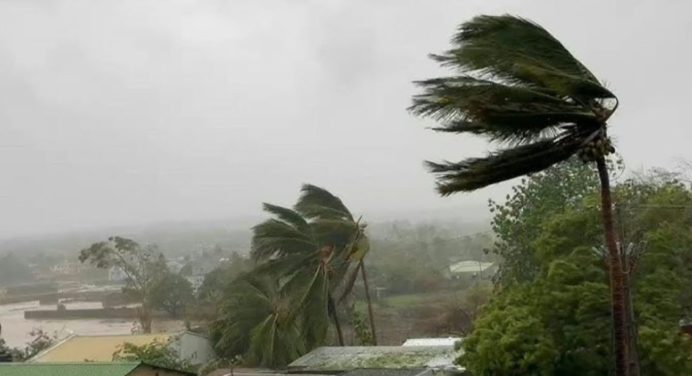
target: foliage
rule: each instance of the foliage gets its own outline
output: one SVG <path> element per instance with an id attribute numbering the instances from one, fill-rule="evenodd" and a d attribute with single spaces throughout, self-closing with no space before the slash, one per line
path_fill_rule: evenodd
<path id="1" fill-rule="evenodd" d="M 431 117 L 442 122 L 437 131 L 457 133 L 471 133 L 510 145 L 484 158 L 471 158 L 459 162 L 427 163 L 430 170 L 437 175 L 437 189 L 443 196 L 462 191 L 470 191 L 520 176 L 541 171 L 574 155 L 595 141 L 601 149 L 595 154 L 602 155 L 611 152 L 612 147 L 605 135 L 605 123 L 615 109 L 609 102 L 616 97 L 601 84 L 591 72 L 568 52 L 563 45 L 542 27 L 525 19 L 507 16 L 479 16 L 461 25 L 458 32 L 452 39 L 453 49 L 431 57 L 442 65 L 455 69 L 458 75 L 431 79 L 416 82 L 424 92 L 414 97 L 411 111 L 418 115 Z"/>
<path id="2" fill-rule="evenodd" d="M 156 341 L 143 345 L 137 345 L 127 342 L 120 346 L 113 355 L 112 361 L 140 361 L 157 366 L 171 369 L 187 371 L 193 371 L 193 367 L 189 361 L 180 358 L 179 353 L 167 343 L 156 340 Z"/>
<path id="3" fill-rule="evenodd" d="M 41 329 L 34 329 L 29 333 L 32 339 L 28 342 L 24 348 L 11 348 L 7 346 L 4 340 L 0 337 L 0 362 L 4 361 L 23 362 L 31 358 L 42 351 L 51 347 L 57 341 L 57 334 L 50 335 Z"/>
<path id="4" fill-rule="evenodd" d="M 153 309 L 161 309 L 169 313 L 173 318 L 179 318 L 183 313 L 187 305 L 193 302 L 194 298 L 192 284 L 185 278 L 178 274 L 168 272 L 158 278 L 151 288 L 150 292 L 151 296 L 150 301 Z"/>
<path id="5" fill-rule="evenodd" d="M 217 306 L 222 298 L 224 290 L 228 287 L 230 283 L 243 274 L 249 271 L 252 267 L 252 262 L 246 257 L 241 256 L 237 252 L 233 252 L 230 257 L 229 261 L 222 264 L 210 272 L 206 274 L 202 283 L 197 292 L 197 299 L 206 304 L 210 304 Z"/>
<path id="6" fill-rule="evenodd" d="M 163 254 L 158 251 L 155 246 L 141 247 L 136 241 L 114 235 L 104 242 L 98 242 L 80 251 L 79 260 L 83 263 L 87 262 L 101 269 L 109 269 L 114 268 L 126 274 L 126 284 L 122 291 L 143 303 L 139 313 L 139 321 L 145 334 L 151 331 L 151 308 L 152 290 L 159 280 L 169 272 Z"/>
<path id="7" fill-rule="evenodd" d="M 516 371 L 527 367 L 526 359 L 534 359 L 539 374 L 582 375 L 601 375 L 610 373 L 611 343 L 607 279 L 602 256 L 593 250 L 601 241 L 595 193 L 581 195 L 578 190 L 573 199 L 581 202 L 564 206 L 557 200 L 553 207 L 529 206 L 522 216 L 533 219 L 524 223 L 541 229 L 540 233 L 527 229 L 533 238 L 525 239 L 527 247 L 524 254 L 510 254 L 505 258 L 530 256 L 535 270 L 535 278 L 516 284 L 502 284 L 497 287 L 494 298 L 481 315 L 472 334 L 463 344 L 466 353 L 459 361 L 477 375 L 503 375 L 526 374 Z M 680 335 L 679 321 L 689 315 L 688 287 L 692 282 L 692 217 L 689 212 L 692 190 L 674 180 L 653 178 L 629 180 L 616 187 L 615 192 L 627 216 L 621 216 L 624 241 L 645 249 L 634 275 L 634 313 L 640 335 L 639 348 L 643 375 L 678 375 L 692 373 L 692 349 L 689 337 Z M 532 338 L 523 338 L 508 328 L 526 326 L 539 335 Z M 532 183 L 552 186 L 554 182 L 537 175 Z M 548 344 L 554 352 L 550 357 L 539 344 Z M 535 187 L 538 192 L 551 187 Z"/>
<path id="8" fill-rule="evenodd" d="M 348 275 L 354 276 L 352 264 L 361 261 L 369 247 L 361 225 L 348 210 L 340 199 L 322 188 L 310 185 L 304 185 L 297 203 L 293 209 L 264 203 L 264 209 L 273 216 L 253 228 L 251 257 L 258 264 L 251 272 L 235 281 L 226 291 L 223 305 L 212 328 L 217 350 L 224 357 L 243 355 L 248 364 L 279 368 L 312 348 L 325 343 L 330 319 L 334 322 L 335 328 L 341 339 L 341 331 L 335 298 L 337 289 L 346 294 L 353 285 Z"/>

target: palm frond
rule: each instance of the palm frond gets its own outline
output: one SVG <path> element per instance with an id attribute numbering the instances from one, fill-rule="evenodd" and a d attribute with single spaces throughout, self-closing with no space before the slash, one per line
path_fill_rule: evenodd
<path id="1" fill-rule="evenodd" d="M 325 189 L 309 184 L 305 184 L 301 189 L 301 194 L 295 208 L 299 212 L 307 218 L 316 218 L 316 217 L 337 219 L 342 218 L 353 220 L 351 213 L 339 198 L 335 196 Z"/>
<path id="2" fill-rule="evenodd" d="M 267 203 L 263 203 L 263 208 L 265 211 L 275 215 L 279 220 L 283 221 L 299 230 L 304 232 L 308 232 L 309 225 L 303 216 L 299 213 L 292 209 L 279 206 Z"/>
<path id="3" fill-rule="evenodd" d="M 268 259 L 276 255 L 292 254 L 310 252 L 316 249 L 317 247 L 311 234 L 306 232 L 287 223 L 276 219 L 269 219 L 252 228 L 253 232 L 252 243 L 251 256 L 256 260 Z"/>
<path id="4" fill-rule="evenodd" d="M 566 140 L 549 139 L 493 153 L 484 158 L 471 158 L 456 163 L 448 162 L 440 163 L 426 162 L 430 171 L 437 175 L 437 189 L 440 194 L 447 195 L 460 191 L 471 191 L 520 176 L 537 172 L 567 159 L 578 151 L 582 139 L 575 139 Z"/>

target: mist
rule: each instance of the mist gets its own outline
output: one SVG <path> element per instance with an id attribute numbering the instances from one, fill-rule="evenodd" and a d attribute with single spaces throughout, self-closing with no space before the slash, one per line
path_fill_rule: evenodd
<path id="1" fill-rule="evenodd" d="M 478 14 L 515 14 L 537 21 L 555 35 L 619 97 L 621 105 L 609 125 L 629 171 L 655 166 L 675 168 L 681 160 L 692 159 L 692 128 L 685 123 L 692 52 L 688 49 L 692 3 L 667 1 L 612 2 L 496 1 L 263 1 L 62 1 L 0 1 L 0 238 L 115 226 L 261 216 L 261 202 L 291 205 L 302 183 L 318 184 L 339 195 L 354 211 L 375 219 L 452 215 L 473 220 L 487 218 L 486 199 L 504 196 L 512 181 L 476 192 L 441 198 L 434 191 L 434 179 L 423 169 L 423 160 L 457 160 L 486 153 L 489 147 L 484 141 L 431 132 L 432 122 L 415 118 L 405 111 L 416 89 L 411 81 L 445 74 L 426 54 L 445 50 L 458 24 Z"/>

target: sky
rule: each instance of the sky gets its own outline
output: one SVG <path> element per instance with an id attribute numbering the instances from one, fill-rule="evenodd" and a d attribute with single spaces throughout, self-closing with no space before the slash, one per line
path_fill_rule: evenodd
<path id="1" fill-rule="evenodd" d="M 433 178 L 423 169 L 422 160 L 459 159 L 486 154 L 490 147 L 484 140 L 429 131 L 432 121 L 412 117 L 406 110 L 416 89 L 410 81 L 448 74 L 425 55 L 445 50 L 457 26 L 476 15 L 509 13 L 529 18 L 543 25 L 617 94 L 622 104 L 610 122 L 611 132 L 629 169 L 676 166 L 681 160 L 692 159 L 692 128 L 684 121 L 690 104 L 691 29 L 692 1 L 527 1 L 285 0 L 194 0 L 0 0 L 0 238 L 107 226 L 239 217 L 259 215 L 262 201 L 291 206 L 302 183 L 318 184 L 341 196 L 353 210 L 376 218 L 401 213 L 454 211 L 470 218 L 487 215 L 483 209 L 488 197 L 502 197 L 512 182 L 471 193 L 442 198 L 435 195 Z"/>

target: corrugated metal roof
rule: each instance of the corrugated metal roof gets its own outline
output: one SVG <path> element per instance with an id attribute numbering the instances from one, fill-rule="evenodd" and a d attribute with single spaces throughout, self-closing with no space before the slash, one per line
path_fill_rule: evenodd
<path id="1" fill-rule="evenodd" d="M 481 272 L 486 270 L 495 264 L 491 262 L 485 262 L 468 260 L 464 261 L 458 262 L 450 266 L 449 268 L 452 273 L 476 273 Z"/>
<path id="2" fill-rule="evenodd" d="M 458 355 L 452 346 L 410 346 L 406 347 L 400 346 L 349 346 L 345 347 L 320 347 L 289 364 L 288 369 L 292 372 L 336 372 L 367 368 L 392 369 L 431 368 L 459 368 L 453 363 Z"/>
<path id="3" fill-rule="evenodd" d="M 82 362 L 86 361 L 97 362 L 108 362 L 112 361 L 113 355 L 124 343 L 131 343 L 139 346 L 148 344 L 156 341 L 167 342 L 171 336 L 170 334 L 149 334 L 145 335 L 107 335 L 85 336 L 72 336 L 39 354 L 29 360 L 30 363 L 63 362 Z"/>
<path id="4" fill-rule="evenodd" d="M 5 376 L 126 376 L 137 368 L 141 364 L 138 362 L 128 362 L 124 363 L 0 363 L 0 375 Z"/>
<path id="5" fill-rule="evenodd" d="M 453 347 L 458 342 L 462 339 L 458 337 L 449 337 L 447 338 L 419 338 L 407 339 L 401 346 L 442 346 Z"/>

